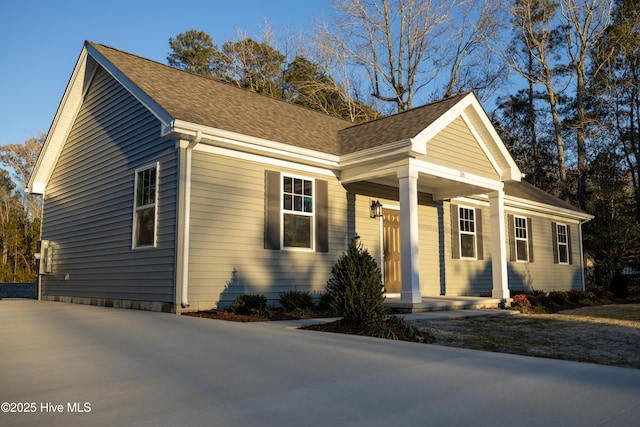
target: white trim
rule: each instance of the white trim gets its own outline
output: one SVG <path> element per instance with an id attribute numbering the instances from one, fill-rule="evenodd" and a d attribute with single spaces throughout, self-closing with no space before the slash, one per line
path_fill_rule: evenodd
<path id="1" fill-rule="evenodd" d="M 521 263 L 528 263 L 530 259 L 529 248 L 529 242 L 531 231 L 528 226 L 528 218 L 524 216 L 518 215 L 513 215 L 513 231 L 514 241 L 515 261 Z M 521 260 L 518 256 L 518 241 L 523 241 L 527 244 L 525 246 L 526 254 L 526 259 Z M 518 237 L 516 222 L 519 219 L 524 221 L 524 229 L 526 234 L 526 238 Z"/>
<path id="2" fill-rule="evenodd" d="M 477 230 L 477 221 L 476 208 L 474 207 L 463 205 L 458 205 L 458 223 L 456 224 L 458 228 L 459 245 L 459 260 L 478 260 Z M 472 232 L 464 231 L 461 229 L 460 222 L 462 218 L 460 214 L 462 209 L 473 210 L 473 223 L 474 231 Z M 474 243 L 474 256 L 472 257 L 463 256 L 462 249 L 462 234 L 467 235 L 472 235 Z"/>
<path id="3" fill-rule="evenodd" d="M 317 206 L 316 201 L 317 193 L 316 182 L 315 178 L 308 177 L 292 173 L 280 172 L 280 195 L 279 200 L 280 210 L 280 251 L 309 252 L 315 252 L 316 229 L 315 225 L 316 211 Z M 283 182 L 285 177 L 289 177 L 293 179 L 299 179 L 311 182 L 313 191 L 312 198 L 312 210 L 311 214 L 305 212 L 301 212 L 293 210 L 284 210 L 284 184 Z M 284 221 L 284 215 L 286 214 L 301 216 L 310 218 L 310 247 L 305 247 L 285 246 L 284 239 L 285 230 Z"/>
<path id="4" fill-rule="evenodd" d="M 158 198 L 160 178 L 160 165 L 158 161 L 138 167 L 134 171 L 133 208 L 133 218 L 131 242 L 131 250 L 137 250 L 152 249 L 157 247 L 158 212 Z M 154 212 L 154 218 L 153 241 L 152 245 L 136 245 L 136 237 L 137 227 L 136 214 L 138 210 L 144 208 L 146 209 L 151 207 L 153 206 Z M 155 169 L 154 196 L 154 204 L 150 205 L 137 206 L 138 176 L 139 173 L 151 169 Z"/>
<path id="5" fill-rule="evenodd" d="M 460 116 L 468 128 L 472 135 L 476 141 L 491 164 L 497 174 L 502 178 L 501 169 L 497 162 L 481 137 L 471 122 L 469 118 L 466 113 L 462 112 Z"/>
<path id="6" fill-rule="evenodd" d="M 272 156 L 284 157 L 324 167 L 337 168 L 341 165 L 339 156 L 269 140 L 201 125 L 180 120 L 175 120 L 168 126 L 163 126 L 160 136 L 175 138 L 177 134 L 180 138 L 191 137 L 198 132 L 202 132 L 202 138 L 205 143 L 212 143 L 233 149 Z"/>
<path id="7" fill-rule="evenodd" d="M 555 229 L 556 237 L 556 241 L 558 257 L 558 265 L 570 265 L 571 254 L 569 253 L 570 249 L 569 241 L 571 237 L 568 232 L 568 228 L 566 223 L 556 223 L 556 231 Z M 560 249 L 561 245 L 566 247 L 566 252 L 567 258 L 566 262 L 561 262 Z M 564 234 L 567 241 L 563 243 L 560 242 L 560 238 L 559 227 L 564 227 Z"/>
<path id="8" fill-rule="evenodd" d="M 204 144 L 199 144 L 194 149 L 194 151 L 217 155 L 252 162 L 268 165 L 272 167 L 278 167 L 288 169 L 293 169 L 297 171 L 307 173 L 319 175 L 336 178 L 336 174 L 333 170 L 319 167 L 296 163 L 291 161 L 272 158 L 260 155 L 247 153 L 225 148 Z"/>
<path id="9" fill-rule="evenodd" d="M 378 146 L 369 148 L 340 156 L 340 167 L 347 167 L 383 159 L 386 159 L 390 156 L 398 154 L 406 154 L 412 151 L 413 139 L 407 139 L 389 143 Z"/>
<path id="10" fill-rule="evenodd" d="M 502 190 L 504 187 L 504 183 L 497 180 L 484 177 L 463 171 L 421 160 L 416 160 L 412 159 L 411 163 L 416 167 L 418 172 L 426 175 L 430 175 L 450 180 L 456 182 L 470 185 L 480 187 L 488 191 Z M 434 198 L 436 198 L 436 194 L 434 194 Z"/>

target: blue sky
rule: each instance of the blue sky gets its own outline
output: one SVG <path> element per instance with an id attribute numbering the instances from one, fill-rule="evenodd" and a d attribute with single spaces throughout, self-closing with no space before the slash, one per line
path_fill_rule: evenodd
<path id="1" fill-rule="evenodd" d="M 85 39 L 107 45 L 163 63 L 169 51 L 168 39 L 192 28 L 207 32 L 217 44 L 237 37 L 239 29 L 251 36 L 260 37 L 266 19 L 275 31 L 287 27 L 302 31 L 310 27 L 313 22 L 330 13 L 331 0 L 244 0 L 240 1 L 196 0 L 171 1 L 161 0 L 110 0 L 106 2 L 58 0 L 8 0 L 0 4 L 0 38 L 3 42 L 3 62 L 0 66 L 0 145 L 23 142 L 28 138 L 48 131 Z"/>

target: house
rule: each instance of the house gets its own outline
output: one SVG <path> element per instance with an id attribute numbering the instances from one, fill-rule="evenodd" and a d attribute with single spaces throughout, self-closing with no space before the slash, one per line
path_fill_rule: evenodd
<path id="1" fill-rule="evenodd" d="M 358 125 L 179 70 L 99 44 L 85 42 L 29 183 L 29 192 L 43 195 L 42 241 L 39 268 L 40 299 L 175 312 L 228 306 L 239 293 L 261 293 L 275 301 L 282 290 L 323 291 L 333 264 L 356 233 L 382 267 L 386 291 L 410 306 L 431 295 L 469 295 L 508 298 L 510 289 L 568 290 L 584 288 L 581 225 L 592 216 L 520 180 L 521 174 L 476 97 L 470 93 L 363 124 Z"/>

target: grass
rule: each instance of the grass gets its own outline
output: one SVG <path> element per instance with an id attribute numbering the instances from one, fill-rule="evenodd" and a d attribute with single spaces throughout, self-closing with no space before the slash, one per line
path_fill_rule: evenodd
<path id="1" fill-rule="evenodd" d="M 452 319 L 444 321 L 425 321 L 417 322 L 418 327 L 434 336 L 436 344 L 481 350 L 576 361 L 628 367 L 640 369 L 640 304 L 586 307 L 553 314 L 531 315 L 516 313 L 508 316 L 502 315 Z"/>

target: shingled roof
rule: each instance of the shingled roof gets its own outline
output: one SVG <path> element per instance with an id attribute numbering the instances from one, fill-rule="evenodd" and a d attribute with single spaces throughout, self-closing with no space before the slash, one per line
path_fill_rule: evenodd
<path id="1" fill-rule="evenodd" d="M 460 95 L 412 109 L 401 113 L 357 125 L 341 130 L 338 138 L 341 154 L 351 153 L 388 143 L 400 141 L 415 137 L 417 135 L 449 110 L 468 94 Z"/>
<path id="2" fill-rule="evenodd" d="M 302 107 L 294 105 L 208 78 L 185 72 L 163 64 L 96 43 L 87 42 L 117 68 L 175 119 L 192 123 L 283 143 L 331 154 L 339 154 L 337 139 L 338 131 L 353 125 L 351 122 L 333 117 Z"/>
<path id="3" fill-rule="evenodd" d="M 582 210 L 561 199 L 554 196 L 541 189 L 538 188 L 531 184 L 524 181 L 517 182 L 515 181 L 508 181 L 504 183 L 504 190 L 506 195 L 553 206 L 577 212 L 584 213 Z"/>

